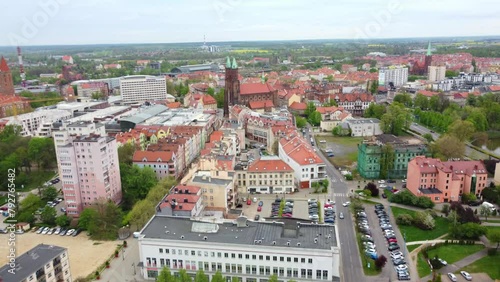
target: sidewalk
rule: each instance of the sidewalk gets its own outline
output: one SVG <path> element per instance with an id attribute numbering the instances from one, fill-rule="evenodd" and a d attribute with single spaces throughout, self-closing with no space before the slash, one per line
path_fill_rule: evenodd
<path id="1" fill-rule="evenodd" d="M 110 262 L 110 268 L 105 270 L 101 273 L 101 277 L 100 281 L 111 282 L 126 282 L 141 281 L 145 281 L 141 275 L 139 267 L 137 267 L 139 260 L 139 251 L 138 244 L 137 240 L 132 238 L 127 240 L 128 244 L 127 248 L 123 248 L 124 252 L 120 252 L 118 258 L 113 258 Z"/>
<path id="2" fill-rule="evenodd" d="M 438 273 L 443 274 L 445 274 L 449 272 L 455 272 L 464 267 L 471 264 L 476 261 L 482 258 L 487 256 L 487 248 L 484 249 L 463 259 L 452 264 L 450 264 L 438 270 Z M 432 273 L 431 275 L 421 278 L 421 281 L 427 281 L 432 280 Z"/>

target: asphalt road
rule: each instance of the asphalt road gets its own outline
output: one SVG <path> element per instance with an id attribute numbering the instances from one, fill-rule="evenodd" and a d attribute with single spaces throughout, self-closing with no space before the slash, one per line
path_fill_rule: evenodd
<path id="1" fill-rule="evenodd" d="M 349 192 L 350 192 L 343 177 L 321 152 L 317 152 L 326 165 L 326 170 L 330 183 L 330 196 L 335 202 L 337 217 L 336 223 L 338 235 L 340 243 L 341 253 L 341 281 L 360 281 L 358 282 L 366 281 L 362 269 L 355 233 L 353 220 L 348 207 L 343 207 L 342 203 L 350 200 L 348 196 Z M 337 215 L 342 211 L 344 214 L 344 219 L 340 219 Z"/>

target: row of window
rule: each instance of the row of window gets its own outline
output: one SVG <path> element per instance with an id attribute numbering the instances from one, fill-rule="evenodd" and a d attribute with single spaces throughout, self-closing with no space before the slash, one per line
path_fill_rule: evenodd
<path id="1" fill-rule="evenodd" d="M 225 258 L 252 260 L 269 261 L 291 262 L 298 263 L 299 261 L 299 257 L 291 257 L 263 255 L 234 253 L 206 251 L 183 250 L 179 249 L 167 249 L 159 248 L 159 253 L 162 254 L 181 255 L 188 256 L 209 257 L 216 258 L 214 257 L 220 258 L 224 257 Z M 307 263 L 312 264 L 314 260 L 311 258 L 307 258 Z M 300 263 L 306 263 L 306 258 L 300 258 Z"/>
<path id="2" fill-rule="evenodd" d="M 274 178 L 291 178 L 292 176 L 291 172 L 286 174 L 282 173 L 281 174 L 274 174 Z M 266 175 L 264 174 L 258 174 L 258 177 L 259 179 L 268 177 L 269 178 L 273 179 L 273 174 Z M 248 178 L 253 179 L 251 178 L 255 179 L 257 178 L 257 174 L 247 174 Z M 238 174 L 238 179 L 245 178 L 244 175 L 244 174 Z M 243 175 L 243 177 L 241 176 Z"/>

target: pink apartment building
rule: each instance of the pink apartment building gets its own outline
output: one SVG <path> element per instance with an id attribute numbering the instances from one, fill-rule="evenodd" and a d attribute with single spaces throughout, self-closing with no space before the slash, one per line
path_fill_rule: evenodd
<path id="1" fill-rule="evenodd" d="M 56 145 L 57 154 L 60 178 L 62 183 L 65 202 L 68 215 L 78 217 L 81 211 L 99 199 L 111 200 L 117 204 L 121 202 L 122 196 L 120 173 L 116 140 L 111 137 L 95 134 L 90 134 L 86 135 L 70 135 L 65 144 Z"/>
<path id="2" fill-rule="evenodd" d="M 422 196 L 429 197 L 433 202 L 438 203 L 459 201 L 462 193 L 469 193 L 474 194 L 479 198 L 482 191 L 487 185 L 487 172 L 482 162 L 478 161 L 449 161 L 443 162 L 439 159 L 427 158 L 424 156 L 417 156 L 408 163 L 407 182 L 407 189 L 417 196 Z"/>

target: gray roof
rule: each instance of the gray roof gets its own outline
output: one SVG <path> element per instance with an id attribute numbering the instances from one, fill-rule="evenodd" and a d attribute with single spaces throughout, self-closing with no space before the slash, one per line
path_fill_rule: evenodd
<path id="1" fill-rule="evenodd" d="M 192 65 L 180 66 L 172 69 L 171 72 L 174 73 L 189 73 L 199 71 L 212 71 L 216 72 L 220 70 L 217 64 L 199 64 L 197 65 Z"/>
<path id="2" fill-rule="evenodd" d="M 249 245 L 262 245 L 268 247 L 316 249 L 321 249 L 328 250 L 337 246 L 335 226 L 331 225 L 310 224 L 290 219 L 285 222 L 262 222 L 246 221 L 245 227 L 240 227 L 234 222 L 216 224 L 214 223 L 203 223 L 213 225 L 213 228 L 204 228 L 209 231 L 201 233 L 202 228 L 196 228 L 202 223 L 188 218 L 182 218 L 156 215 L 140 233 L 147 239 L 160 239 L 204 242 L 203 241 L 226 244 Z M 236 221 L 240 222 L 245 218 L 240 218 Z M 290 247 L 286 244 L 290 241 Z M 315 237 L 317 240 L 315 244 Z"/>
<path id="3" fill-rule="evenodd" d="M 193 182 L 203 183 L 207 184 L 222 185 L 227 185 L 233 181 L 229 179 L 224 179 L 212 177 L 207 176 L 204 180 L 203 177 L 204 176 L 195 176 L 192 181 Z"/>
<path id="4" fill-rule="evenodd" d="M 40 244 L 33 248 L 27 252 L 17 257 L 16 260 L 17 266 L 16 264 L 15 275 L 8 272 L 11 269 L 9 265 L 7 264 L 0 268 L 0 281 L 7 282 L 18 282 L 28 278 L 28 276 L 34 273 L 41 268 L 58 256 L 62 254 L 66 249 L 58 246 Z"/>
<path id="5" fill-rule="evenodd" d="M 169 109 L 167 107 L 163 105 L 154 105 L 134 115 L 121 118 L 120 121 L 127 121 L 136 124 L 138 124 L 145 121 L 150 118 L 155 116 Z"/>

